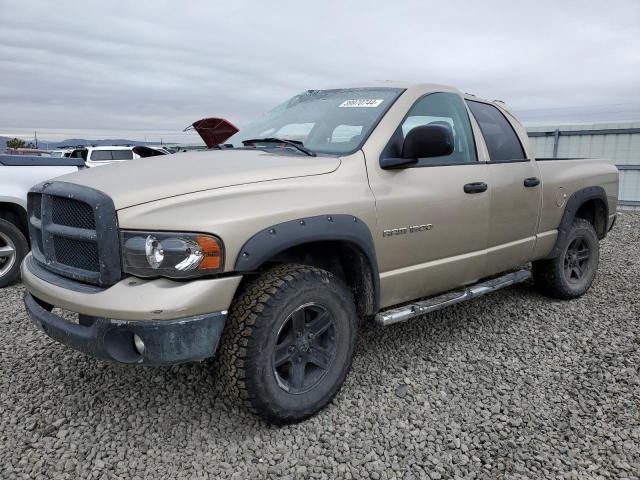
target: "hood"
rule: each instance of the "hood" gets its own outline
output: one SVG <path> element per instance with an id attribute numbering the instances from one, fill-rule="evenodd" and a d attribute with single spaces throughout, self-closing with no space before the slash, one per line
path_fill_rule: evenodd
<path id="1" fill-rule="evenodd" d="M 84 185 L 104 192 L 113 199 L 116 209 L 120 209 L 143 203 L 195 192 L 237 185 L 282 179 L 325 174 L 336 170 L 341 163 L 337 157 L 314 157 L 291 154 L 278 155 L 254 149 L 246 150 L 234 150 L 228 149 L 191 152 L 137 159 L 85 170 L 56 178 L 56 180 Z"/>

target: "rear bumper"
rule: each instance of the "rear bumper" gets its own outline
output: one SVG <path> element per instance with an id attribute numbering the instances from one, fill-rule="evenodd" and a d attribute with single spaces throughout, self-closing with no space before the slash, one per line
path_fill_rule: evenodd
<path id="1" fill-rule="evenodd" d="M 24 300 L 27 312 L 35 325 L 53 339 L 74 349 L 94 357 L 130 364 L 167 365 L 205 359 L 215 354 L 226 320 L 226 311 L 171 320 L 119 320 L 79 315 L 79 323 L 74 323 L 51 312 L 54 307 L 26 292 Z"/>

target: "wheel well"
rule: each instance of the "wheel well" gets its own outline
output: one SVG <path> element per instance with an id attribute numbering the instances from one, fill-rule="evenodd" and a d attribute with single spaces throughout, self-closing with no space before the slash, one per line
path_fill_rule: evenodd
<path id="1" fill-rule="evenodd" d="M 357 311 L 360 318 L 376 314 L 375 295 L 375 288 L 372 267 L 365 253 L 356 244 L 345 241 L 316 241 L 295 246 L 278 253 L 264 262 L 260 268 L 261 270 L 275 264 L 292 263 L 297 263 L 314 266 L 329 271 L 345 282 L 352 292 Z"/>
<path id="2" fill-rule="evenodd" d="M 0 202 L 0 218 L 9 222 L 17 226 L 28 241 L 29 238 L 28 226 L 27 219 L 27 214 L 23 207 L 14 203 Z"/>
<path id="3" fill-rule="evenodd" d="M 584 219 L 590 222 L 594 227 L 599 238 L 601 239 L 606 236 L 607 216 L 606 207 L 603 201 L 599 199 L 591 199 L 582 204 L 576 212 L 575 217 Z"/>

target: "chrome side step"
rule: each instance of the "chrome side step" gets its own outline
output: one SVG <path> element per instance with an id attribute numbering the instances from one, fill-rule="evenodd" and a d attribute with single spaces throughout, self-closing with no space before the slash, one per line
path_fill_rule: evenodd
<path id="1" fill-rule="evenodd" d="M 400 322 L 406 321 L 412 318 L 444 308 L 448 306 L 466 301 L 524 281 L 530 278 L 531 274 L 529 270 L 523 269 L 508 274 L 475 284 L 462 290 L 450 292 L 421 301 L 388 310 L 378 313 L 375 317 L 376 323 L 382 326 L 385 326 Z"/>

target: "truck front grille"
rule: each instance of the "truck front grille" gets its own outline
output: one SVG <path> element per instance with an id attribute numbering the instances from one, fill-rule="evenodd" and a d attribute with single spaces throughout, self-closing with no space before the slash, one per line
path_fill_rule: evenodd
<path id="1" fill-rule="evenodd" d="M 91 207 L 87 204 L 72 199 L 57 197 L 52 197 L 52 219 L 55 224 L 91 230 L 96 230 L 94 214 Z"/>
<path id="2" fill-rule="evenodd" d="M 63 265 L 67 265 L 77 269 L 82 269 L 93 272 L 99 272 L 99 255 L 96 243 L 77 240 L 56 235 L 54 237 L 54 249 L 56 261 Z"/>
<path id="3" fill-rule="evenodd" d="M 46 182 L 33 188 L 28 196 L 28 207 L 29 225 L 33 255 L 36 261 L 44 267 L 56 273 L 76 280 L 103 286 L 109 286 L 117 282 L 121 277 L 119 242 L 116 215 L 112 200 L 101 192 L 90 188 L 63 182 Z"/>

